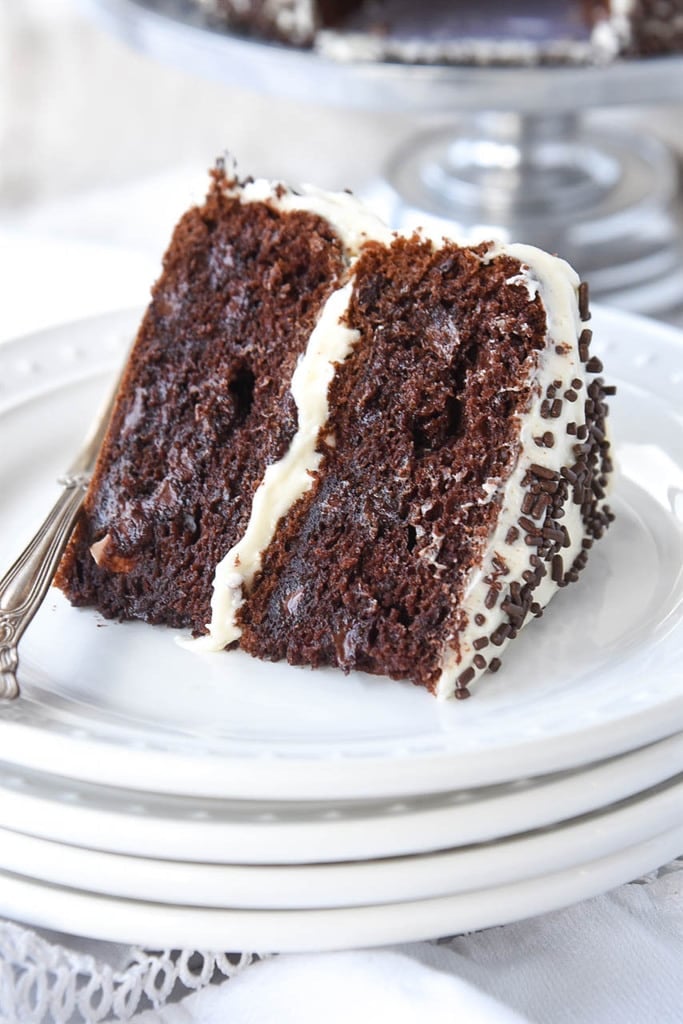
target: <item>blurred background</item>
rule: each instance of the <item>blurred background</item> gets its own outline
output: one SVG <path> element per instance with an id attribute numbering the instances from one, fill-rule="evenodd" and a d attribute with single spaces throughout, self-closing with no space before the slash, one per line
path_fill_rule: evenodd
<path id="1" fill-rule="evenodd" d="M 0 323 L 2 338 L 62 320 L 144 301 L 173 224 L 184 209 L 203 194 L 208 166 L 227 148 L 237 157 L 241 172 L 364 192 L 379 177 L 388 155 L 417 129 L 444 122 L 444 114 L 375 111 L 369 91 L 367 108 L 324 105 L 316 101 L 315 81 L 311 81 L 310 102 L 256 92 L 246 80 L 218 82 L 140 53 L 97 24 L 75 0 L 0 0 L 0 269 L 4 293 Z M 679 67 L 680 101 L 590 111 L 590 121 L 597 129 L 618 124 L 636 138 L 644 129 L 683 156 L 683 78 Z M 668 299 L 642 311 L 683 324 L 681 309 Z"/>

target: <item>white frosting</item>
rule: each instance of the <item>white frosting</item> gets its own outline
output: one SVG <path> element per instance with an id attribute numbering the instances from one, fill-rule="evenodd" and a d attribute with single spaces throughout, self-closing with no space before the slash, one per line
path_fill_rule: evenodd
<path id="1" fill-rule="evenodd" d="M 300 211 L 316 214 L 329 222 L 341 240 L 347 256 L 351 260 L 359 255 L 363 245 L 370 239 L 389 245 L 394 234 L 386 224 L 350 193 L 325 191 L 310 185 L 303 184 L 296 193 L 267 179 L 255 179 L 234 192 L 240 195 L 242 202 L 267 202 L 284 213 Z"/>
<path id="2" fill-rule="evenodd" d="M 634 0 L 610 0 L 609 8 L 611 17 L 618 18 L 629 19 L 633 13 L 634 5 Z"/>
<path id="3" fill-rule="evenodd" d="M 473 681 L 486 670 L 476 668 L 472 663 L 477 652 L 471 645 L 477 638 L 491 633 L 508 619 L 499 599 L 492 610 L 485 607 L 492 580 L 501 582 L 504 592 L 512 581 L 521 581 L 523 572 L 530 567 L 530 555 L 535 552 L 525 544 L 522 529 L 513 544 L 506 540 L 511 525 L 516 527 L 526 489 L 521 485 L 532 464 L 541 465 L 556 472 L 575 461 L 572 451 L 577 438 L 566 431 L 568 422 L 585 423 L 583 394 L 577 403 L 563 402 L 560 416 L 550 420 L 541 416 L 541 404 L 546 396 L 546 389 L 554 381 L 562 382 L 558 394 L 569 388 L 574 378 L 586 378 L 578 350 L 578 338 L 582 329 L 576 295 L 579 284 L 578 276 L 567 263 L 532 246 L 512 244 L 494 246 L 487 252 L 486 261 L 503 254 L 517 259 L 526 268 L 524 285 L 531 295 L 539 293 L 546 313 L 548 342 L 540 355 L 533 381 L 534 396 L 531 407 L 523 417 L 519 452 L 515 468 L 504 483 L 497 488 L 501 503 L 501 510 L 495 529 L 489 538 L 479 565 L 472 573 L 459 606 L 468 624 L 446 643 L 442 657 L 441 674 L 436 691 L 439 698 L 448 698 L 454 694 L 457 677 L 470 666 L 474 672 Z M 580 551 L 585 532 L 579 506 L 567 501 L 562 522 L 570 535 L 571 546 L 563 549 L 563 559 L 568 567 Z M 534 600 L 543 608 L 558 588 L 549 571 L 534 591 Z M 554 436 L 553 448 L 539 447 L 533 439 L 551 428 Z M 510 640 L 504 640 L 499 646 L 486 649 L 498 657 Z M 503 577 L 493 560 L 504 562 L 508 571 Z M 476 626 L 476 614 L 485 615 L 485 627 Z"/>
<path id="4" fill-rule="evenodd" d="M 608 13 L 597 21 L 591 33 L 591 42 L 597 59 L 603 61 L 613 60 L 631 41 L 632 35 L 632 19 L 634 4 L 634 0 L 611 0 Z"/>
<path id="5" fill-rule="evenodd" d="M 395 38 L 364 31 L 325 29 L 315 33 L 314 47 L 321 56 L 341 63 L 364 62 L 368 63 L 394 61 L 410 64 L 441 64 L 446 63 L 482 66 L 494 65 L 533 66 L 544 60 L 581 64 L 590 61 L 593 51 L 590 40 L 569 39 L 549 40 L 543 44 L 522 38 L 512 39 L 479 38 L 431 40 L 427 38 Z"/>
<path id="6" fill-rule="evenodd" d="M 316 12 L 312 0 L 264 0 L 262 14 L 271 20 L 277 31 L 295 43 L 306 43 L 311 39 L 317 26 Z"/>
<path id="7" fill-rule="evenodd" d="M 558 396 L 572 387 L 571 382 L 578 377 L 586 388 L 586 372 L 579 355 L 578 339 L 582 329 L 577 302 L 578 276 L 567 263 L 532 246 L 493 244 L 481 258 L 485 264 L 502 255 L 518 260 L 522 269 L 505 283 L 525 289 L 530 299 L 539 295 L 546 313 L 547 337 L 531 375 L 531 406 L 523 415 L 515 464 L 504 480 L 486 480 L 480 504 L 498 501 L 501 513 L 457 604 L 458 620 L 444 644 L 436 695 L 443 699 L 454 695 L 458 679 L 467 670 L 469 686 L 488 666 L 473 664 L 478 652 L 474 644 L 510 620 L 501 599 L 512 581 L 521 583 L 536 550 L 525 543 L 524 531 L 516 527 L 527 488 L 523 483 L 532 464 L 555 472 L 575 462 L 576 435 L 567 433 L 568 422 L 585 425 L 584 396 L 562 401 L 560 415 L 548 420 L 541 410 L 549 386 L 555 386 Z M 272 541 L 279 521 L 310 488 L 323 457 L 316 445 L 329 416 L 328 390 L 338 364 L 348 357 L 360 334 L 344 324 L 353 289 L 353 269 L 364 244 L 371 238 L 388 245 L 396 235 L 348 193 L 328 193 L 305 185 L 298 194 L 261 179 L 234 190 L 243 202 L 267 202 L 283 212 L 302 210 L 318 214 L 331 224 L 341 240 L 349 267 L 343 281 L 326 301 L 291 381 L 291 391 L 297 407 L 298 427 L 289 448 L 282 458 L 269 466 L 256 492 L 245 533 L 220 562 L 215 572 L 211 622 L 206 635 L 189 643 L 204 650 L 219 650 L 242 635 L 236 616 L 262 563 L 262 554 Z M 562 521 L 571 543 L 562 549 L 563 563 L 568 569 L 581 550 L 586 533 L 579 505 L 567 500 Z M 438 561 L 443 538 L 426 522 L 416 526 L 418 556 L 440 576 L 447 568 Z M 549 570 L 533 591 L 533 601 L 544 608 L 558 587 Z M 499 645 L 486 647 L 487 661 L 500 655 L 509 640 L 505 637 Z M 540 445 L 534 439 L 551 430 L 555 441 L 551 447 Z M 502 592 L 492 609 L 486 605 L 493 583 Z M 515 526 L 519 535 L 510 542 L 510 526 Z M 326 443 L 334 445 L 334 433 L 327 431 Z M 475 619 L 485 616 L 485 625 L 477 625 Z"/>
<path id="8" fill-rule="evenodd" d="M 352 281 L 343 287 L 333 292 L 325 304 L 307 347 L 292 376 L 291 391 L 297 407 L 298 427 L 288 450 L 280 460 L 268 466 L 263 479 L 255 493 L 247 529 L 240 541 L 232 547 L 216 568 L 213 587 L 212 616 L 208 634 L 194 641 L 202 650 L 219 650 L 238 639 L 242 633 L 235 616 L 244 601 L 244 593 L 261 567 L 261 554 L 271 542 L 279 521 L 310 487 L 323 455 L 317 451 L 318 435 L 329 417 L 328 388 L 335 375 L 335 364 L 344 361 L 360 334 L 344 326 L 341 321 L 347 309 L 353 287 Z"/>

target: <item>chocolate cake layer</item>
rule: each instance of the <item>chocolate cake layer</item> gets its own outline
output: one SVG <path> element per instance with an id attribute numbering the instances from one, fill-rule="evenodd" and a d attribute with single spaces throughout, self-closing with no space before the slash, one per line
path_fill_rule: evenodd
<path id="1" fill-rule="evenodd" d="M 56 580 L 74 604 L 96 604 L 105 616 L 133 618 L 203 631 L 210 616 L 213 568 L 246 528 L 252 497 L 268 463 L 279 459 L 290 443 L 298 422 L 289 384 L 298 356 L 306 345 L 321 306 L 338 281 L 346 262 L 339 240 L 327 222 L 307 212 L 282 213 L 263 204 L 244 205 L 227 193 L 219 176 L 205 205 L 186 214 L 177 227 L 133 351 L 111 426 L 79 523 Z"/>
<path id="2" fill-rule="evenodd" d="M 330 423 L 334 425 L 316 487 L 288 515 L 265 557 L 261 573 L 241 616 L 241 645 L 258 656 L 316 665 L 329 664 L 386 674 L 433 687 L 439 674 L 444 632 L 452 628 L 462 590 L 500 511 L 486 491 L 487 482 L 510 473 L 518 455 L 517 422 L 529 404 L 529 379 L 535 355 L 545 342 L 545 314 L 539 299 L 517 284 L 506 284 L 520 273 L 520 263 L 504 255 L 485 265 L 479 253 L 448 244 L 435 250 L 430 242 L 417 237 L 397 240 L 389 247 L 370 243 L 355 268 L 353 295 L 346 322 L 361 335 L 351 355 L 337 373 L 330 390 Z"/>

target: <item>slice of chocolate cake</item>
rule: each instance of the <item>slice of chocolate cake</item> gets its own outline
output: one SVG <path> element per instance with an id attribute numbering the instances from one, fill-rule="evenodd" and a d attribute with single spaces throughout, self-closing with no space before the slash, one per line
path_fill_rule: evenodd
<path id="1" fill-rule="evenodd" d="M 585 565 L 590 547 L 612 518 L 604 499 L 610 464 L 602 367 L 590 354 L 586 289 L 566 263 L 529 246 L 488 244 L 468 249 L 452 241 L 394 234 L 350 196 L 237 179 L 219 167 L 204 207 L 189 211 L 177 227 L 129 362 L 110 429 L 80 520 L 58 574 L 58 584 L 75 604 L 94 605 L 106 616 L 163 623 L 193 631 L 197 648 L 219 651 L 236 643 L 258 657 L 312 666 L 331 665 L 410 680 L 444 697 L 466 696 L 475 677 L 499 667 L 502 649 Z"/>

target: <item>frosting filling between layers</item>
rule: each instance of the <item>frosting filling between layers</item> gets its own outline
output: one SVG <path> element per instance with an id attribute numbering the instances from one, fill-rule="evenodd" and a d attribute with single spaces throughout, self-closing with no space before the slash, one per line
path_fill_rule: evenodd
<path id="1" fill-rule="evenodd" d="M 281 459 L 269 466 L 254 496 L 251 512 L 245 533 L 216 567 L 211 605 L 212 615 L 207 634 L 187 643 L 202 650 L 217 651 L 240 638 L 241 631 L 236 618 L 245 593 L 261 566 L 261 553 L 271 542 L 279 521 L 310 488 L 322 456 L 316 449 L 318 437 L 329 416 L 327 393 L 335 372 L 335 364 L 343 362 L 360 335 L 343 325 L 353 286 L 350 280 L 328 298 L 292 378 L 291 389 L 297 407 L 298 427 L 289 449 Z M 391 241 L 392 231 L 348 193 L 330 193 L 305 185 L 299 194 L 260 178 L 234 191 L 244 203 L 267 202 L 281 212 L 305 211 L 316 214 L 331 223 L 342 242 L 351 269 L 366 240 Z"/>
<path id="2" fill-rule="evenodd" d="M 271 542 L 279 521 L 295 503 L 313 485 L 313 475 L 319 467 L 322 456 L 317 450 L 318 437 L 329 416 L 328 388 L 335 372 L 335 364 L 345 360 L 360 334 L 344 326 L 341 321 L 346 311 L 353 284 L 349 281 L 343 288 L 335 290 L 325 304 L 307 347 L 292 377 L 291 388 L 298 412 L 298 428 L 289 448 L 280 460 L 269 465 L 254 497 L 246 532 L 216 567 L 212 603 L 212 616 L 208 634 L 191 642 L 204 650 L 220 650 L 240 637 L 241 630 L 236 620 L 237 613 L 244 601 L 244 593 L 261 567 L 261 553 Z"/>

